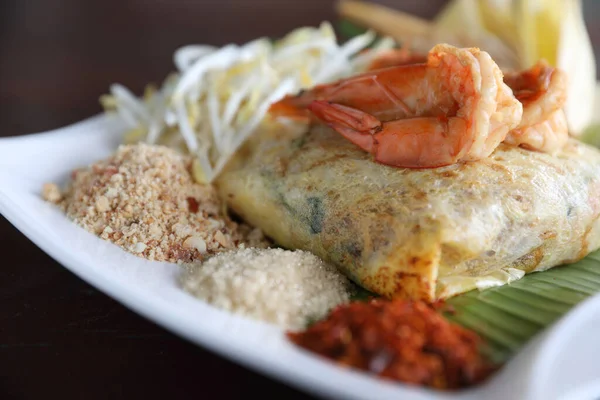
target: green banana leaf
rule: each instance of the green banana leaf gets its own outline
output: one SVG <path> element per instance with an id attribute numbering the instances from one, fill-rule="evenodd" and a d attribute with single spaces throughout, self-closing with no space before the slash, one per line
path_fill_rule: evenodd
<path id="1" fill-rule="evenodd" d="M 596 147 L 600 147 L 600 124 L 592 124 L 585 129 L 580 138 L 581 141 Z"/>
<path id="2" fill-rule="evenodd" d="M 513 283 L 480 291 L 476 290 L 451 298 L 445 303 L 455 310 L 445 313 L 447 318 L 480 334 L 486 341 L 483 351 L 493 362 L 504 363 L 535 335 L 553 323 L 582 301 L 600 291 L 600 251 L 596 251 L 576 263 L 551 269 L 546 271 L 532 273 Z"/>
<path id="3" fill-rule="evenodd" d="M 338 31 L 343 39 L 349 39 L 362 34 L 367 31 L 367 29 L 356 24 L 346 19 L 340 19 L 336 25 Z"/>

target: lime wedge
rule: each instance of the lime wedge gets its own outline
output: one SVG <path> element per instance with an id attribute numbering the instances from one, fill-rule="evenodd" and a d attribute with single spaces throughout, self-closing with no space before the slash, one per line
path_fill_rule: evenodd
<path id="1" fill-rule="evenodd" d="M 557 51 L 562 22 L 560 16 L 563 9 L 564 2 L 561 0 L 525 0 L 514 2 L 514 27 L 519 37 L 519 53 L 522 59 L 523 69 L 531 66 L 541 58 L 545 59 L 552 65 L 556 65 L 557 57 Z"/>

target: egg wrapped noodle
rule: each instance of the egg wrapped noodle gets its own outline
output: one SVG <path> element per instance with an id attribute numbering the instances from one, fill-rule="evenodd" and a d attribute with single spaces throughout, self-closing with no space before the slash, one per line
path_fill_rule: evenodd
<path id="1" fill-rule="evenodd" d="M 216 183 L 220 193 L 233 211 L 287 248 L 307 250 L 334 264 L 349 277 L 365 288 L 390 298 L 402 297 L 434 301 L 474 289 L 502 285 L 520 278 L 525 274 L 576 261 L 600 247 L 600 151 L 573 139 L 555 156 L 501 144 L 489 158 L 432 169 L 406 169 L 390 167 L 373 162 L 371 156 L 323 125 L 301 130 L 272 124 L 253 137 L 229 164 Z"/>

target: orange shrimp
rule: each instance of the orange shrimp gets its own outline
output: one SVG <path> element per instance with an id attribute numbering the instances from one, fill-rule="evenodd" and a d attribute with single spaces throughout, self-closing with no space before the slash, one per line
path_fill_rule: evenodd
<path id="1" fill-rule="evenodd" d="M 503 82 L 500 70 L 487 53 L 476 49 L 461 49 L 441 43 L 430 50 L 426 63 L 406 65 L 376 70 L 330 84 L 318 86 L 297 96 L 284 98 L 273 110 L 308 108 L 317 117 L 350 141 L 373 155 L 376 162 L 399 167 L 414 168 L 430 168 L 448 165 L 461 161 L 471 161 L 487 157 L 521 120 L 522 107 Z"/>
<path id="2" fill-rule="evenodd" d="M 563 147 L 568 140 L 569 134 L 565 115 L 562 109 L 566 101 L 567 76 L 563 71 L 552 67 L 542 60 L 526 71 L 505 73 L 504 82 L 512 89 L 514 96 L 523 104 L 523 115 L 521 121 L 517 127 L 509 132 L 504 142 L 513 145 L 522 147 L 527 149 L 549 153 L 553 153 Z M 369 67 L 369 71 L 387 66 L 394 66 L 407 65 L 420 62 L 427 57 L 420 53 L 411 52 L 407 49 L 393 49 L 378 56 Z"/>
<path id="3" fill-rule="evenodd" d="M 523 105 L 523 114 L 522 119 L 518 126 L 509 133 L 505 141 L 511 144 L 533 150 L 552 153 L 562 148 L 568 139 L 569 133 L 565 115 L 562 109 L 565 105 L 567 93 L 567 76 L 562 70 L 550 66 L 544 61 L 540 61 L 530 69 L 519 72 L 506 74 L 504 80 L 512 90 L 515 96 Z"/>
<path id="4" fill-rule="evenodd" d="M 563 147 L 567 142 L 569 137 L 567 121 L 563 110 L 560 109 L 553 112 L 542 121 L 528 127 L 514 129 L 508 134 L 504 142 L 515 146 L 519 146 L 523 148 L 552 154 Z"/>

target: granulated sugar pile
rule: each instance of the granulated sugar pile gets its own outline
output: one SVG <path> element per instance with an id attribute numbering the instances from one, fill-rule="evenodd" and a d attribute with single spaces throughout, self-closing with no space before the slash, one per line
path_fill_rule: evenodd
<path id="1" fill-rule="evenodd" d="M 276 324 L 286 329 L 303 329 L 308 320 L 324 318 L 328 311 L 339 304 L 349 301 L 351 285 L 348 279 L 338 272 L 334 266 L 328 264 L 309 252 L 277 249 L 260 249 L 253 248 L 232 251 L 216 255 L 201 265 L 191 266 L 181 275 L 181 285 L 187 292 L 215 306 L 228 311 Z"/>
<path id="2" fill-rule="evenodd" d="M 265 247 L 267 243 L 261 232 L 243 224 L 237 224 L 222 214 L 221 204 L 212 186 L 196 184 L 190 174 L 191 159 L 173 150 L 163 146 L 140 144 L 120 146 L 114 155 L 109 158 L 73 172 L 72 181 L 65 192 L 61 193 L 55 184 L 45 184 L 42 193 L 46 200 L 56 203 L 65 211 L 66 215 L 87 230 L 122 247 L 126 250 L 150 260 L 177 262 L 190 262 L 203 259 L 207 255 L 239 247 Z"/>

